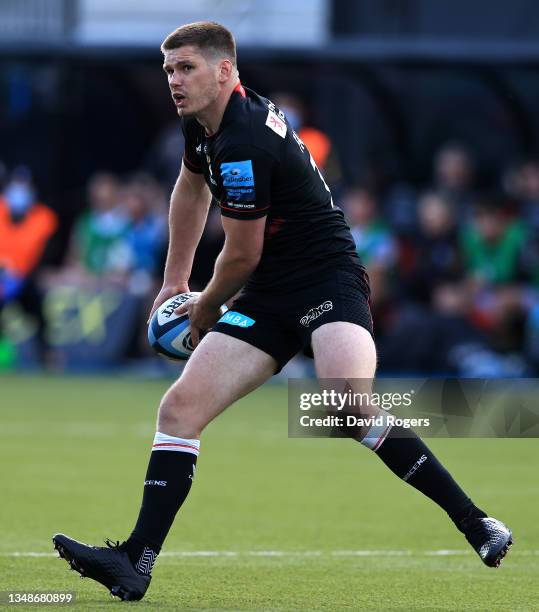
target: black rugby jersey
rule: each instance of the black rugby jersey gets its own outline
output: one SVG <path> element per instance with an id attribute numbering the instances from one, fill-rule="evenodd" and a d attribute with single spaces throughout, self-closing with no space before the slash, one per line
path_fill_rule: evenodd
<path id="1" fill-rule="evenodd" d="M 260 262 L 245 287 L 259 291 L 283 292 L 300 287 L 329 274 L 338 267 L 352 267 L 362 271 L 349 228 L 340 209 L 334 206 L 330 191 L 309 152 L 287 121 L 283 113 L 269 100 L 238 84 L 231 97 L 216 135 L 207 138 L 204 128 L 192 117 L 184 118 L 182 122 L 185 139 L 185 149 L 183 162 L 190 171 L 204 174 L 207 183 L 224 216 L 240 219 L 256 219 L 267 215 L 264 243 Z"/>

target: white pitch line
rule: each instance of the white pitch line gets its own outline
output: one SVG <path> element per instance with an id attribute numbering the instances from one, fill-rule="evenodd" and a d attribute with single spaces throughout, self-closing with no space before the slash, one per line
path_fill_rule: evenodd
<path id="1" fill-rule="evenodd" d="M 327 557 L 392 557 L 415 556 L 466 556 L 472 554 L 472 550 L 458 550 L 441 549 L 437 550 L 424 550 L 420 551 L 406 550 L 345 550 L 323 551 L 277 551 L 273 550 L 259 551 L 165 551 L 159 557 L 210 557 L 231 558 L 254 557 L 271 558 L 316 557 L 320 558 Z M 58 557 L 56 552 L 15 551 L 0 553 L 0 557 Z M 539 556 L 539 550 L 516 550 L 516 555 L 533 556 Z"/>
<path id="2" fill-rule="evenodd" d="M 0 556 L 5 557 L 51 557 L 58 556 L 57 553 L 43 552 L 21 552 L 15 551 L 17 552 L 10 552 L 0 553 Z"/>

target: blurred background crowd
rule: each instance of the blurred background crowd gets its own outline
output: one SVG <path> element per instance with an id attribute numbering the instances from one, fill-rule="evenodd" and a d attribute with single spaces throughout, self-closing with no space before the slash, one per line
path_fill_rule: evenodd
<path id="1" fill-rule="evenodd" d="M 485 376 L 533 376 L 539 367 L 539 128 L 533 111 L 539 92 L 531 75 L 535 60 L 504 54 L 462 58 L 458 46 L 412 48 L 387 43 L 369 65 L 361 31 L 346 32 L 352 17 L 346 3 L 299 3 L 306 11 L 332 7 L 331 35 L 321 46 L 287 52 L 291 41 L 279 41 L 263 51 L 244 34 L 238 36 L 242 83 L 271 98 L 280 107 L 311 152 L 345 214 L 371 281 L 373 311 L 381 374 Z M 167 93 L 155 46 L 130 43 L 119 55 L 106 47 L 98 53 L 54 50 L 39 57 L 12 41 L 0 64 L 0 367 L 40 367 L 67 370 L 154 362 L 145 338 L 145 318 L 161 282 L 168 238 L 167 220 L 169 195 L 180 165 L 184 140 Z M 195 260 L 190 289 L 202 290 L 209 278 L 223 239 L 218 208 L 213 206 Z M 331 41 L 348 40 L 344 56 Z M 426 3 L 406 2 L 418 11 L 428 12 Z M 364 2 L 375 16 L 381 3 Z M 171 20 L 166 31 L 191 18 Z M 405 30 L 403 15 L 392 16 Z M 438 42 L 449 35 L 435 31 Z"/>

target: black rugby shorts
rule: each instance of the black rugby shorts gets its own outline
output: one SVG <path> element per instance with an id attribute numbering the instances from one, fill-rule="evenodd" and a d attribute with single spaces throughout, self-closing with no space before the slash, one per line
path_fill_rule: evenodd
<path id="1" fill-rule="evenodd" d="M 272 356 L 278 363 L 277 374 L 293 356 L 302 350 L 308 357 L 313 357 L 311 345 L 311 336 L 314 330 L 327 323 L 341 321 L 353 323 L 365 328 L 373 336 L 373 326 L 369 303 L 369 292 L 368 278 L 363 270 L 359 268 L 335 270 L 332 274 L 305 288 L 279 295 L 266 294 L 261 292 L 247 290 L 235 300 L 230 310 L 219 319 L 213 330 L 242 340 Z"/>

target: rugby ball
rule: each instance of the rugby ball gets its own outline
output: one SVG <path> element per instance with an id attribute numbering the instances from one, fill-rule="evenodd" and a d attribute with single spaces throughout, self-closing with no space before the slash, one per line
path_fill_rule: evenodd
<path id="1" fill-rule="evenodd" d="M 189 320 L 187 313 L 179 315 L 174 312 L 181 304 L 194 297 L 198 296 L 201 292 L 189 292 L 176 295 L 164 302 L 152 315 L 148 328 L 148 340 L 153 349 L 159 354 L 174 360 L 188 360 L 194 349 L 191 339 Z M 222 314 L 227 310 L 226 306 L 221 306 Z"/>

